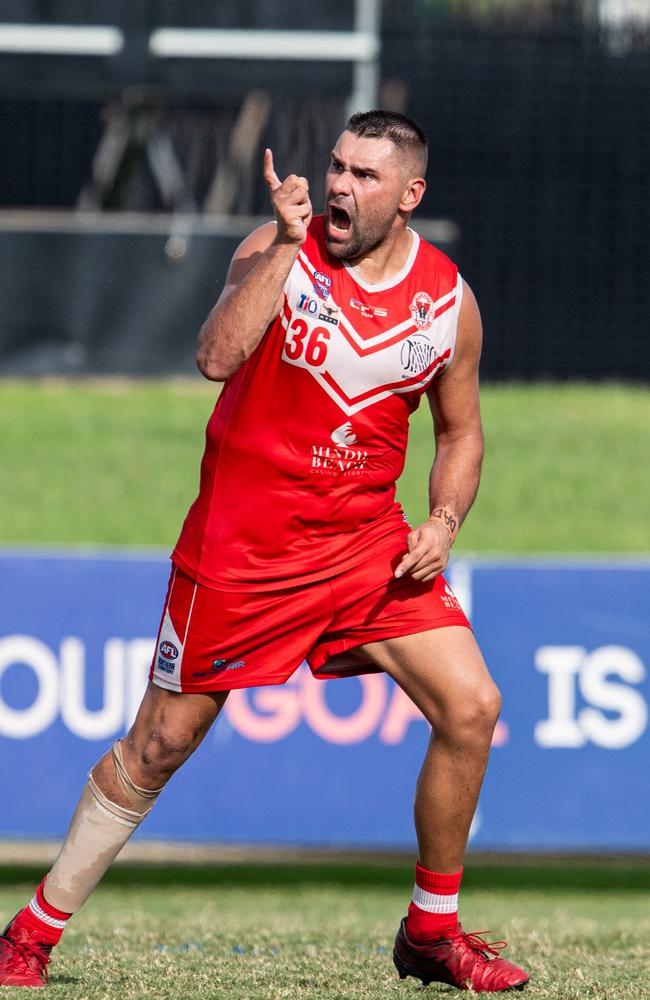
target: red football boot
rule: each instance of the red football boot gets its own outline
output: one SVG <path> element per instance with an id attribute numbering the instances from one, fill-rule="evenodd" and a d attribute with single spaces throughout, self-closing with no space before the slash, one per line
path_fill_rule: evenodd
<path id="1" fill-rule="evenodd" d="M 12 928 L 13 920 L 0 937 L 0 986 L 13 986 L 39 988 L 44 987 L 48 980 L 47 965 L 50 959 L 51 947 L 37 940 L 33 932 L 21 927 Z"/>
<path id="2" fill-rule="evenodd" d="M 522 990 L 529 979 L 526 972 L 507 961 L 498 957 L 498 952 L 506 946 L 506 942 L 486 942 L 479 935 L 488 932 L 465 933 L 459 923 L 457 933 L 421 944 L 412 943 L 406 935 L 406 918 L 403 919 L 396 937 L 393 955 L 393 959 L 401 979 L 410 975 L 421 980 L 425 987 L 431 982 L 441 982 L 465 990 L 495 992 L 513 989 Z"/>

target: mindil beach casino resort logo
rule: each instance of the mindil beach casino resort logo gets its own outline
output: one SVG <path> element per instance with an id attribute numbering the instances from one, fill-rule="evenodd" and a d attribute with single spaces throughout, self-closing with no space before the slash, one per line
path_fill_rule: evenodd
<path id="1" fill-rule="evenodd" d="M 352 423 L 348 421 L 338 427 L 330 434 L 334 447 L 328 444 L 318 445 L 312 445 L 311 452 L 311 472 L 315 474 L 332 476 L 337 475 L 360 476 L 365 468 L 368 458 L 368 451 L 353 446 L 357 443 L 357 435 Z"/>
<path id="2" fill-rule="evenodd" d="M 418 292 L 414 297 L 409 308 L 414 323 L 420 331 L 429 329 L 433 321 L 433 302 L 430 296 L 425 292 Z"/>

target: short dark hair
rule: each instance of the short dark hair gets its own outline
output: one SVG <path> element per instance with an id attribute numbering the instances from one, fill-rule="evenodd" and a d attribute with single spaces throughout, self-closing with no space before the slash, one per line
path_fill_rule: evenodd
<path id="1" fill-rule="evenodd" d="M 422 171 L 426 171 L 427 157 L 427 139 L 421 128 L 412 120 L 406 116 L 399 113 L 377 109 L 371 111 L 354 113 L 349 119 L 346 126 L 347 130 L 360 137 L 375 138 L 388 138 L 401 150 L 412 153 L 422 166 Z"/>

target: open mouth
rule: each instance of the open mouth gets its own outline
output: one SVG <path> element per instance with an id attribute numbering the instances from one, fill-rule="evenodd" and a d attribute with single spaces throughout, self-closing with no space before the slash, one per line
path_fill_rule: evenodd
<path id="1" fill-rule="evenodd" d="M 341 235 L 347 234 L 351 226 L 351 220 L 349 215 L 345 209 L 330 203 L 329 208 L 329 216 L 330 228 L 333 233 Z"/>

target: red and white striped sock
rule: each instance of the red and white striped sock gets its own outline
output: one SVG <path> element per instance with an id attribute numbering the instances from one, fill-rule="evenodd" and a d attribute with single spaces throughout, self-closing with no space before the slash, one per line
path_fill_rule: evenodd
<path id="1" fill-rule="evenodd" d="M 432 872 L 416 863 L 416 877 L 412 900 L 409 906 L 406 924 L 406 931 L 408 938 L 417 944 L 456 932 L 458 927 L 458 895 L 463 871 L 462 866 L 457 872 L 449 874 Z"/>
<path id="2" fill-rule="evenodd" d="M 59 941 L 67 922 L 72 914 L 59 910 L 48 903 L 43 894 L 45 879 L 37 888 L 31 901 L 13 920 L 11 926 L 24 928 L 34 934 L 40 942 L 49 946 L 55 946 Z"/>

